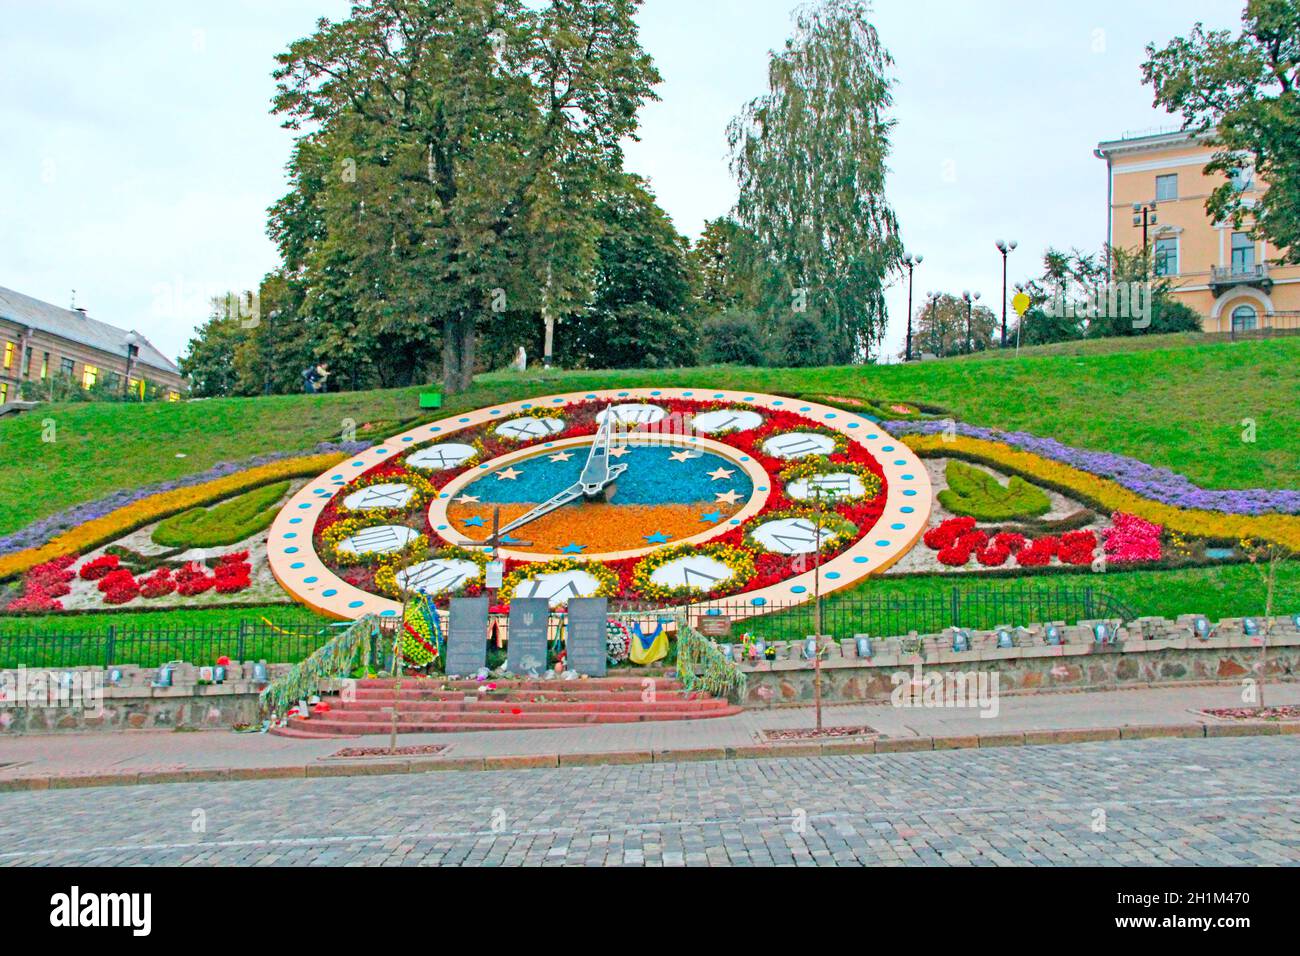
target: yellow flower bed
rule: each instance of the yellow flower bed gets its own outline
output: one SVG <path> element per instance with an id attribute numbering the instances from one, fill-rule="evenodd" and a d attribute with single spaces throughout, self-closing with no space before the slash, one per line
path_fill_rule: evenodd
<path id="1" fill-rule="evenodd" d="M 1086 502 L 1104 513 L 1119 511 L 1130 513 L 1163 526 L 1171 532 L 1224 541 L 1251 538 L 1275 542 L 1293 550 L 1300 550 L 1300 516 L 1278 514 L 1257 516 L 1228 514 L 1194 509 L 1182 509 L 1147 499 L 1109 480 L 1004 444 L 960 436 L 946 442 L 940 435 L 910 435 L 901 439 L 919 455 L 926 457 L 953 457 L 976 461 L 1006 472 L 1018 474 Z"/>
<path id="2" fill-rule="evenodd" d="M 37 565 L 70 554 L 83 554 L 154 522 L 195 507 L 206 506 L 259 486 L 288 478 L 315 476 L 348 457 L 335 453 L 278 461 L 193 486 L 160 493 L 130 504 L 60 535 L 44 545 L 0 557 L 0 580 L 22 573 Z"/>

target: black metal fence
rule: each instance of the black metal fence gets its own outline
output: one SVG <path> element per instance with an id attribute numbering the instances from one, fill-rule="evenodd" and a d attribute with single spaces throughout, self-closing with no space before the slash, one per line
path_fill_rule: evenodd
<path id="1" fill-rule="evenodd" d="M 153 628 L 120 628 L 115 626 L 78 628 L 75 617 L 55 630 L 0 633 L 0 668 L 102 666 L 131 663 L 150 668 L 175 659 L 197 664 L 209 664 L 224 656 L 234 660 L 264 660 L 275 663 L 294 663 L 303 660 L 338 632 L 335 627 L 312 624 L 271 625 L 263 621 L 246 621 L 236 625 L 200 627 L 164 626 Z"/>
<path id="2" fill-rule="evenodd" d="M 260 620 L 216 627 L 78 628 L 75 617 L 55 630 L 0 633 L 0 668 L 102 666 L 130 663 L 150 668 L 175 659 L 205 665 L 225 656 L 233 660 L 264 660 L 274 663 L 299 663 L 347 625 L 308 624 L 274 625 Z M 1107 592 L 1092 588 L 956 587 L 910 596 L 882 595 L 829 596 L 822 601 L 822 633 L 842 639 L 861 633 L 881 637 L 935 633 L 954 626 L 982 629 L 1084 619 L 1131 620 L 1136 615 Z M 796 640 L 816 632 L 816 606 L 814 602 L 754 605 L 739 597 L 733 602 L 682 607 L 650 602 L 611 602 L 610 611 L 651 613 L 686 610 L 692 625 L 710 617 L 730 618 L 732 640 L 747 631 L 769 640 Z"/>
<path id="3" fill-rule="evenodd" d="M 1131 610 L 1109 593 L 1093 588 L 1008 587 L 966 588 L 955 586 L 950 589 L 909 596 L 879 595 L 837 597 L 833 595 L 823 599 L 821 633 L 841 639 L 864 633 L 876 637 L 903 636 L 914 630 L 921 634 L 940 632 L 952 626 L 987 630 L 1001 625 L 1024 626 L 1054 621 L 1071 622 L 1100 619 L 1129 621 L 1135 617 Z M 732 619 L 732 637 L 747 631 L 769 640 L 792 640 L 816 633 L 816 603 L 769 604 L 756 608 L 744 599 L 710 606 L 693 606 L 687 610 L 693 623 L 711 616 Z M 654 611 L 654 605 L 618 604 L 616 609 Z"/>

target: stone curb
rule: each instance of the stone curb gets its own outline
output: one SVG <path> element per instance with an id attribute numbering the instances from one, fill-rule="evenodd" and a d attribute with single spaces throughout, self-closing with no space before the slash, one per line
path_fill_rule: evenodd
<path id="1" fill-rule="evenodd" d="M 444 771 L 481 771 L 639 764 L 858 755 L 1063 744 L 1103 741 L 1166 738 L 1210 738 L 1287 735 L 1300 735 L 1300 722 L 1276 723 L 1259 721 L 1227 724 L 1167 724 L 994 733 L 990 734 L 779 742 L 768 745 L 503 756 L 427 758 L 359 763 L 315 763 L 302 766 L 278 766 L 259 768 L 199 768 L 159 772 L 135 771 L 61 775 L 38 775 L 0 780 L 0 792 L 11 792 L 115 786 L 413 774 Z"/>

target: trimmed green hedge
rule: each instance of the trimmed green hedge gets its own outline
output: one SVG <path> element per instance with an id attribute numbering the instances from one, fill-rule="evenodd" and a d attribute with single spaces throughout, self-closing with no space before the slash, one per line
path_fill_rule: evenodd
<path id="1" fill-rule="evenodd" d="M 198 507 L 159 522 L 152 535 L 153 542 L 166 547 L 181 548 L 200 548 L 228 546 L 243 540 L 269 527 L 279 509 L 278 505 L 289 488 L 288 480 L 253 489 L 209 508 Z"/>
<path id="2" fill-rule="evenodd" d="M 1010 476 L 1007 486 L 1002 485 L 994 475 L 975 467 L 953 460 L 948 462 L 945 473 L 948 487 L 937 496 L 941 504 L 953 514 L 972 517 L 982 521 L 1027 520 L 1050 511 L 1050 501 L 1046 493 L 1017 476 Z"/>

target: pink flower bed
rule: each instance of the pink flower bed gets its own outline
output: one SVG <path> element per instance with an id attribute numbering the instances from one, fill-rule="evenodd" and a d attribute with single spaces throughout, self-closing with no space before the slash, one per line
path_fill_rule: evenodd
<path id="1" fill-rule="evenodd" d="M 1130 563 L 1159 561 L 1162 556 L 1161 538 L 1163 527 L 1131 514 L 1116 512 L 1112 517 L 1112 527 L 1103 532 L 1104 549 L 1107 560 L 1112 563 Z"/>

